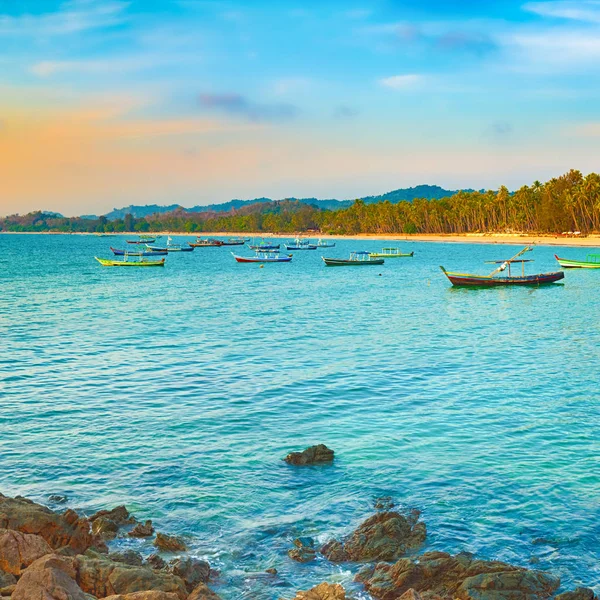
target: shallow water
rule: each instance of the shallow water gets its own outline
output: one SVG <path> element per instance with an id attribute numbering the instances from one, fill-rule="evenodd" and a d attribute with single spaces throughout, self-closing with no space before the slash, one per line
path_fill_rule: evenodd
<path id="1" fill-rule="evenodd" d="M 537 567 L 561 576 L 564 589 L 581 583 L 599 589 L 600 473 L 598 469 L 600 324 L 597 305 L 600 271 L 568 271 L 563 284 L 533 289 L 453 290 L 437 266 L 460 271 L 489 272 L 484 260 L 510 257 L 518 248 L 495 245 L 403 243 L 401 249 L 416 251 L 413 259 L 389 260 L 381 267 L 327 269 L 319 256 L 347 256 L 352 249 L 377 250 L 390 242 L 340 241 L 336 248 L 296 253 L 291 263 L 270 265 L 236 264 L 226 248 L 198 248 L 192 253 L 169 255 L 164 269 L 109 269 L 96 264 L 93 255 L 109 257 L 108 245 L 124 247 L 124 237 L 5 235 L 0 236 L 0 329 L 3 341 L 0 357 L 0 491 L 46 502 L 49 494 L 68 494 L 70 506 L 88 513 L 124 502 L 139 518 L 152 518 L 158 530 L 185 536 L 194 552 L 223 572 L 214 588 L 225 598 L 276 599 L 328 579 L 351 585 L 357 565 L 296 564 L 285 556 L 297 534 L 324 540 L 350 531 L 373 512 L 374 498 L 391 494 L 402 508 L 420 508 L 428 527 L 427 549 L 465 551 L 526 566 L 532 557 L 540 558 Z M 321 441 L 337 451 L 334 466 L 293 468 L 280 461 L 287 452 Z M 557 270 L 553 248 L 537 247 L 532 255 L 535 271 Z M 150 553 L 148 541 L 128 540 L 119 543 Z M 565 257 L 584 257 L 588 249 L 562 248 Z M 274 565 L 280 573 L 274 580 L 262 572 Z"/>

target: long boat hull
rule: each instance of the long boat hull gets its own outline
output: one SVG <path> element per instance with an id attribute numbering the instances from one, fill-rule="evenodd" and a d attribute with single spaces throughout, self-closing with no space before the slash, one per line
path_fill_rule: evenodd
<path id="1" fill-rule="evenodd" d="M 119 261 L 103 259 L 96 257 L 94 258 L 103 266 L 112 266 L 119 267 L 123 266 L 130 267 L 153 267 L 164 266 L 165 262 L 165 258 L 155 261 Z"/>
<path id="2" fill-rule="evenodd" d="M 292 260 L 292 256 L 286 256 L 268 257 L 270 256 L 245 257 L 239 256 L 232 253 L 233 256 L 238 263 L 264 263 L 285 262 L 289 262 Z"/>
<path id="3" fill-rule="evenodd" d="M 266 250 L 279 250 L 280 248 L 280 244 L 276 244 L 278 245 L 250 245 L 249 247 L 253 250 L 257 250 L 261 251 Z"/>
<path id="4" fill-rule="evenodd" d="M 316 250 L 318 246 L 314 245 L 299 246 L 289 245 L 285 244 L 285 246 L 288 251 L 309 250 Z"/>
<path id="5" fill-rule="evenodd" d="M 556 254 L 555 257 L 562 268 L 577 268 L 596 269 L 600 269 L 600 262 L 582 261 L 578 261 L 569 259 L 559 258 Z"/>
<path id="6" fill-rule="evenodd" d="M 384 259 L 355 260 L 341 259 L 337 259 L 321 257 L 325 264 L 325 265 L 330 267 L 337 266 L 359 266 L 380 265 L 384 264 Z"/>
<path id="7" fill-rule="evenodd" d="M 412 257 L 414 256 L 414 252 L 409 252 L 411 253 L 399 253 L 395 254 L 377 253 L 370 253 L 370 256 L 374 258 L 382 258 L 386 259 L 391 258 L 399 258 Z"/>
<path id="8" fill-rule="evenodd" d="M 233 241 L 232 241 L 225 240 L 221 241 L 220 245 L 227 246 L 238 246 L 245 245 L 245 240 Z"/>
<path id="9" fill-rule="evenodd" d="M 225 245 L 238 245 L 236 244 L 224 244 L 223 242 L 207 243 L 198 243 L 188 242 L 188 245 L 193 248 L 202 247 L 219 247 Z M 239 245 L 243 245 L 243 242 L 242 244 Z"/>
<path id="10" fill-rule="evenodd" d="M 127 240 L 125 241 L 129 244 L 142 244 L 153 243 L 157 240 L 154 238 L 148 238 L 150 239 L 136 240 Z"/>
<path id="11" fill-rule="evenodd" d="M 461 287 L 486 287 L 509 286 L 513 285 L 522 286 L 532 286 L 550 284 L 560 280 L 564 278 L 564 272 L 561 271 L 548 273 L 522 276 L 498 277 L 484 276 L 469 274 L 465 274 L 450 272 L 441 267 L 442 270 L 454 286 Z"/>
<path id="12" fill-rule="evenodd" d="M 110 248 L 114 255 L 119 256 L 154 256 L 167 255 L 167 251 L 159 251 L 145 250 L 137 251 L 135 250 L 131 251 L 118 249 L 111 247 Z"/>

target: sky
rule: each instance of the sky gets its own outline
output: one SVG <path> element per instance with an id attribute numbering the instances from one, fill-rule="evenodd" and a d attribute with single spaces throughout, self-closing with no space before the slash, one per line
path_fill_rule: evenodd
<path id="1" fill-rule="evenodd" d="M 186 206 L 258 197 L 356 198 L 429 182 L 448 188 L 514 188 L 560 175 L 573 167 L 586 173 L 598 169 L 600 142 L 600 1 L 390 0 L 373 1 L 171 0 L 0 0 L 0 215 L 53 209 L 66 215 L 101 214 L 126 204 L 179 204 Z"/>

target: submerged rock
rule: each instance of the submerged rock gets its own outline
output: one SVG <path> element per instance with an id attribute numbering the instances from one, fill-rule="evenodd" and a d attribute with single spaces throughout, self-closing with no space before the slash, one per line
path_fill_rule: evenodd
<path id="1" fill-rule="evenodd" d="M 406 517 L 397 512 L 382 512 L 374 515 L 362 523 L 346 541 L 331 540 L 321 548 L 321 553 L 332 562 L 359 561 L 373 561 L 377 560 L 390 561 L 396 560 L 405 554 L 406 550 L 417 547 L 425 541 L 426 535 L 426 525 L 418 520 L 418 514 L 414 513 Z"/>
<path id="2" fill-rule="evenodd" d="M 309 537 L 299 537 L 294 540 L 294 548 L 288 550 L 288 555 L 291 559 L 302 563 L 309 562 L 315 559 L 316 555 L 316 550 L 314 546 L 314 540 Z"/>
<path id="3" fill-rule="evenodd" d="M 278 572 L 276 568 L 272 567 L 270 568 L 265 569 L 265 573 L 272 575 L 277 575 Z"/>
<path id="4" fill-rule="evenodd" d="M 363 568 L 356 577 L 373 597 L 383 600 L 390 600 L 399 598 L 411 588 L 418 593 L 456 598 L 463 600 L 543 600 L 550 597 L 560 584 L 559 580 L 544 573 L 513 566 L 501 562 L 477 560 L 467 553 L 459 554 L 455 556 L 442 552 L 430 552 L 413 559 L 402 558 L 394 564 L 380 563 Z"/>
<path id="5" fill-rule="evenodd" d="M 346 600 L 345 589 L 339 584 L 332 584 L 324 582 L 306 591 L 298 591 L 293 600 Z"/>
<path id="6" fill-rule="evenodd" d="M 381 510 L 388 511 L 395 507 L 395 503 L 391 496 L 382 496 L 375 499 L 374 504 L 374 508 L 377 510 Z"/>
<path id="7" fill-rule="evenodd" d="M 167 552 L 172 552 L 187 551 L 188 549 L 186 545 L 181 538 L 160 533 L 158 533 L 153 543 L 153 545 L 162 551 Z"/>
<path id="8" fill-rule="evenodd" d="M 206 561 L 187 557 L 189 558 L 173 560 L 170 564 L 168 570 L 179 577 L 185 582 L 186 586 L 190 592 L 201 583 L 207 583 L 210 576 L 210 565 Z"/>
<path id="9" fill-rule="evenodd" d="M 65 495 L 58 495 L 54 494 L 49 496 L 48 497 L 48 501 L 57 504 L 64 504 L 68 501 L 68 497 Z"/>
<path id="10" fill-rule="evenodd" d="M 46 541 L 41 536 L 33 534 L 28 534 L 13 530 L 0 529 L 0 572 L 4 571 L 13 575 L 19 576 L 25 568 L 41 557 L 52 553 L 52 549 Z"/>
<path id="11" fill-rule="evenodd" d="M 334 458 L 334 451 L 330 449 L 324 444 L 320 444 L 307 448 L 301 452 L 292 452 L 286 456 L 284 460 L 289 464 L 296 465 L 305 465 L 324 464 L 333 462 Z"/>
<path id="12" fill-rule="evenodd" d="M 144 524 L 140 523 L 136 524 L 132 530 L 128 532 L 128 536 L 141 538 L 146 537 L 151 537 L 154 533 L 154 529 L 151 520 L 146 520 Z"/>

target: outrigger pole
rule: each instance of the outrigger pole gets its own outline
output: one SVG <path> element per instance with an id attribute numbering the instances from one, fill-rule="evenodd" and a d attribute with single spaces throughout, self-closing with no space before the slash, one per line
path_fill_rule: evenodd
<path id="1" fill-rule="evenodd" d="M 510 259 L 503 261 L 489 261 L 497 263 L 501 262 L 500 266 L 490 273 L 488 277 L 491 277 L 497 273 L 502 271 L 508 266 L 510 277 L 510 264 L 514 262 L 522 262 L 523 272 L 524 274 L 524 262 L 532 262 L 529 260 L 516 260 L 526 252 L 534 250 L 532 246 L 527 246 L 520 251 Z"/>

